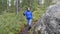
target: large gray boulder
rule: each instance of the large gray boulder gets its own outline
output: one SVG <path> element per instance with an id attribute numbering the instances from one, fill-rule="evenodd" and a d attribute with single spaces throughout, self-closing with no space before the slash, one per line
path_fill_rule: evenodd
<path id="1" fill-rule="evenodd" d="M 60 4 L 59 3 L 55 5 L 51 5 L 46 11 L 44 15 L 43 13 L 42 19 L 41 17 L 41 20 L 40 20 L 35 24 L 33 33 L 36 34 L 37 34 L 37 31 L 40 30 L 41 32 L 41 34 L 60 34 Z"/>

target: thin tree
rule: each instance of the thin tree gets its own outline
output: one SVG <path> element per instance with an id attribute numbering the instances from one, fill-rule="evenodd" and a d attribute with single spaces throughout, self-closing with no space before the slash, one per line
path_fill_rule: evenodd
<path id="1" fill-rule="evenodd" d="M 16 2 L 15 1 L 15 6 L 16 14 L 18 14 L 20 5 L 20 0 L 15 0 Z"/>

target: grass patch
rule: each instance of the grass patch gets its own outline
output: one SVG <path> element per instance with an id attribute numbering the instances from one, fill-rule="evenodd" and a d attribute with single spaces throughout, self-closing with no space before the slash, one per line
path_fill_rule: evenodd
<path id="1" fill-rule="evenodd" d="M 20 21 L 20 15 L 19 14 L 18 15 L 15 15 L 14 13 L 6 13 L 6 14 L 0 15 L 0 34 L 10 34 L 10 33 L 13 34 L 14 33 L 14 34 L 17 34 L 19 32 L 20 28 L 24 26 L 24 23 L 23 23 Z M 23 21 L 24 22 L 24 21 Z"/>

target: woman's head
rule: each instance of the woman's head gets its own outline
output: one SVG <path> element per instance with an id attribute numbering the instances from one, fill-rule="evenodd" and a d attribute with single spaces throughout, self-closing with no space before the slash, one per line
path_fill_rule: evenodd
<path id="1" fill-rule="evenodd" d="M 26 7 L 26 10 L 31 10 L 30 7 Z"/>

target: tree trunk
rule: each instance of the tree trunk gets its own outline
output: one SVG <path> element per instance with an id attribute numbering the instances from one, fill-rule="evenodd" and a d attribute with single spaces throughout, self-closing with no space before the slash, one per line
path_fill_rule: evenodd
<path id="1" fill-rule="evenodd" d="M 18 14 L 20 6 L 20 0 L 14 0 L 16 1 L 15 6 L 16 14 Z"/>

